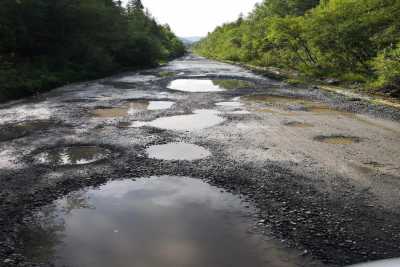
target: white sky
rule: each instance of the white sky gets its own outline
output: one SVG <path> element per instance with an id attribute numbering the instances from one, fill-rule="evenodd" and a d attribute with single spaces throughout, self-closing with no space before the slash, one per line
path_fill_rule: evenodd
<path id="1" fill-rule="evenodd" d="M 251 11 L 256 3 L 262 0 L 142 0 L 143 5 L 150 10 L 151 14 L 156 18 L 159 23 L 168 23 L 176 34 L 181 37 L 200 36 L 204 36 L 209 32 L 213 31 L 215 27 L 227 22 L 236 20 L 241 12 L 246 15 Z"/>

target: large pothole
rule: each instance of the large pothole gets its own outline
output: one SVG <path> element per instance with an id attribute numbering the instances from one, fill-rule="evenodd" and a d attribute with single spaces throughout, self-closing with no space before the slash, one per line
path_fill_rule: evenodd
<path id="1" fill-rule="evenodd" d="M 137 121 L 132 123 L 128 126 L 124 125 L 127 127 L 139 127 L 148 126 L 167 130 L 184 131 L 190 131 L 199 130 L 214 126 L 219 124 L 225 121 L 224 117 L 219 116 L 219 112 L 214 110 L 195 110 L 194 114 L 173 116 L 167 117 L 163 117 L 147 122 Z"/>
<path id="2" fill-rule="evenodd" d="M 38 164 L 51 165 L 61 166 L 70 165 L 83 165 L 98 162 L 105 159 L 110 157 L 112 155 L 112 151 L 109 149 L 93 145 L 78 145 L 74 146 L 71 146 L 52 148 L 41 152 L 33 156 L 34 163 Z"/>
<path id="3" fill-rule="evenodd" d="M 252 225 L 248 204 L 235 195 L 225 192 L 200 180 L 186 177 L 162 176 L 163 177 L 140 178 L 135 181 L 129 180 L 114 181 L 98 188 L 75 192 L 44 208 L 34 216 L 30 223 L 31 229 L 27 235 L 24 244 L 29 244 L 24 253 L 31 261 L 40 263 L 44 261 L 52 263 L 57 267 L 66 266 L 105 267 L 115 266 L 120 267 L 132 266 L 173 267 L 181 266 L 202 267 L 232 267 L 255 266 L 283 267 L 306 266 L 305 259 L 297 252 L 286 249 L 276 242 L 248 232 Z"/>
<path id="4" fill-rule="evenodd" d="M 226 91 L 221 86 L 214 84 L 212 80 L 206 80 L 186 79 L 178 79 L 173 81 L 168 85 L 168 89 L 186 92 L 217 92 Z"/>
<path id="5" fill-rule="evenodd" d="M 336 135 L 332 135 L 330 136 L 318 136 L 314 138 L 314 140 L 325 143 L 339 145 L 346 145 L 350 144 L 357 143 L 361 142 L 361 138 L 352 136 Z"/>
<path id="6" fill-rule="evenodd" d="M 147 154 L 149 158 L 164 160 L 188 160 L 190 161 L 202 159 L 209 157 L 212 154 L 208 150 L 202 147 L 193 144 L 181 143 L 169 143 L 167 144 L 151 146 L 146 149 Z"/>
<path id="7" fill-rule="evenodd" d="M 163 101 L 141 100 L 132 100 L 127 104 L 121 107 L 103 107 L 95 109 L 92 113 L 94 117 L 105 118 L 111 118 L 126 117 L 133 114 L 147 110 L 152 111 L 159 110 L 163 110 L 171 108 L 175 103 L 171 101 Z"/>
<path id="8" fill-rule="evenodd" d="M 246 81 L 230 79 L 218 79 L 214 80 L 208 79 L 178 79 L 172 81 L 168 86 L 169 89 L 187 92 L 219 92 L 227 90 L 249 88 L 253 88 L 256 84 Z"/>

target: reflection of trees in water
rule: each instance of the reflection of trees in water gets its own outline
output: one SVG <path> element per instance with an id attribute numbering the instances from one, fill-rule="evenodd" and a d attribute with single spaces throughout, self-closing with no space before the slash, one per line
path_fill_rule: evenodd
<path id="1" fill-rule="evenodd" d="M 39 211 L 25 219 L 25 224 L 19 232 L 22 248 L 22 254 L 29 259 L 29 261 L 40 264 L 49 264 L 55 261 L 57 247 L 61 245 L 65 236 L 65 221 L 64 216 L 70 214 L 73 210 L 82 209 L 93 209 L 94 207 L 89 204 L 89 198 L 86 194 L 86 190 L 82 190 L 70 194 L 60 201 L 44 207 Z"/>
<path id="2" fill-rule="evenodd" d="M 231 89 L 246 88 L 250 88 L 254 86 L 254 84 L 250 82 L 241 80 L 231 80 L 225 79 L 227 80 L 212 80 L 213 84 L 222 88 L 227 89 Z"/>
<path id="3" fill-rule="evenodd" d="M 84 209 L 95 209 L 94 205 L 90 205 L 90 199 L 88 195 L 86 194 L 87 190 L 80 190 L 82 191 L 74 192 L 65 197 L 63 201 L 61 209 L 63 213 L 67 215 L 71 213 L 73 210 Z"/>

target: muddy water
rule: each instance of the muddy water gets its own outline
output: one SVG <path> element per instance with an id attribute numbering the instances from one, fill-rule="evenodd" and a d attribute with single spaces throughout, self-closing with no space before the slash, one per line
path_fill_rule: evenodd
<path id="1" fill-rule="evenodd" d="M 325 143 L 339 145 L 346 145 L 355 143 L 359 143 L 361 140 L 361 139 L 357 137 L 347 136 L 342 136 L 339 135 L 335 136 L 318 136 L 314 138 L 314 140 Z"/>
<path id="2" fill-rule="evenodd" d="M 185 267 L 232 267 L 255 266 L 281 267 L 300 266 L 294 263 L 304 261 L 300 257 L 289 254 L 275 243 L 248 232 L 251 226 L 248 210 L 239 198 L 229 193 L 223 192 L 197 179 L 181 177 L 164 176 L 139 179 L 135 181 L 127 180 L 111 182 L 99 188 L 74 193 L 43 209 L 36 217 L 43 229 L 30 237 L 31 248 L 25 253 L 31 255 L 38 261 L 50 258 L 56 266 L 115 267 L 147 266 L 156 267 Z"/>
<path id="3" fill-rule="evenodd" d="M 255 84 L 251 82 L 241 80 L 227 79 L 220 79 L 218 80 L 212 80 L 213 84 L 225 89 L 231 90 L 232 89 L 239 89 L 250 88 L 254 88 Z"/>
<path id="4" fill-rule="evenodd" d="M 179 79 L 172 81 L 168 86 L 169 89 L 187 92 L 218 92 L 225 91 L 225 89 L 224 89 L 218 85 L 215 85 L 212 80 L 206 80 L 186 79 Z"/>
<path id="5" fill-rule="evenodd" d="M 193 144 L 181 143 L 169 143 L 169 144 L 150 146 L 146 151 L 149 158 L 159 159 L 166 160 L 191 160 L 189 161 L 196 160 L 206 158 L 212 154 L 208 150 L 202 147 Z"/>
<path id="6" fill-rule="evenodd" d="M 235 101 L 229 101 L 225 102 L 220 102 L 216 103 L 217 106 L 228 107 L 241 107 L 245 104 Z"/>
<path id="7" fill-rule="evenodd" d="M 135 101 L 130 101 L 127 105 L 122 107 L 102 108 L 95 109 L 93 112 L 94 117 L 106 118 L 110 118 L 125 117 L 142 111 L 149 110 L 163 110 L 171 108 L 175 103 L 171 101 L 156 101 L 140 100 Z"/>
<path id="8" fill-rule="evenodd" d="M 190 131 L 199 130 L 214 126 L 219 124 L 225 121 L 225 119 L 219 116 L 218 111 L 212 110 L 195 110 L 193 114 L 158 118 L 158 119 L 148 122 L 142 122 L 138 121 L 131 124 L 130 127 L 140 127 L 147 126 L 159 128 L 168 130 L 183 131 Z"/>
<path id="9" fill-rule="evenodd" d="M 287 122 L 283 124 L 286 126 L 300 128 L 305 128 L 314 127 L 313 124 L 312 124 L 305 122 L 293 121 L 289 121 L 291 122 Z"/>
<path id="10" fill-rule="evenodd" d="M 95 146 L 71 146 L 69 147 L 63 147 L 52 149 L 45 151 L 33 156 L 34 161 L 39 164 L 60 165 L 81 165 L 93 163 L 105 159 L 111 155 L 111 151 L 107 149 Z"/>

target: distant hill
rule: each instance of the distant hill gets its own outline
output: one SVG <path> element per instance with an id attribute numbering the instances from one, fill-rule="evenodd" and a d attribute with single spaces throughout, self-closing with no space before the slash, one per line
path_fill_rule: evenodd
<path id="1" fill-rule="evenodd" d="M 195 36 L 191 36 L 193 37 L 180 37 L 180 39 L 184 44 L 189 45 L 193 44 L 193 43 L 197 42 L 203 38 L 204 37 Z"/>

